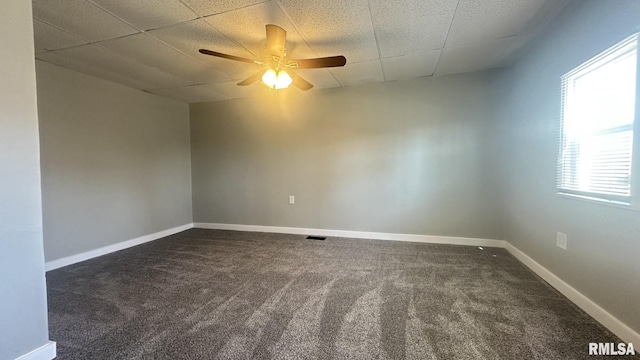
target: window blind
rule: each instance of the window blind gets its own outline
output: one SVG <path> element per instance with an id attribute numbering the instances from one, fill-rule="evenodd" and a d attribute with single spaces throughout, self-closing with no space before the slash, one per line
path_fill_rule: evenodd
<path id="1" fill-rule="evenodd" d="M 561 193 L 612 201 L 629 204 L 631 197 L 631 172 L 633 145 L 633 126 L 635 114 L 637 55 L 638 38 L 637 33 L 580 66 L 562 77 L 562 132 L 557 174 L 557 191 Z"/>

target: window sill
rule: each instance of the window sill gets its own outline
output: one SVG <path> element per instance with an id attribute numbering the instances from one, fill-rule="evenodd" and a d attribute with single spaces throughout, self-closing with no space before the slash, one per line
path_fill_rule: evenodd
<path id="1" fill-rule="evenodd" d="M 618 202 L 613 201 L 609 200 L 595 198 L 586 196 L 558 192 L 554 194 L 559 197 L 564 198 L 595 204 L 599 204 L 618 208 L 627 210 L 636 211 L 640 211 L 640 207 L 635 205 Z"/>

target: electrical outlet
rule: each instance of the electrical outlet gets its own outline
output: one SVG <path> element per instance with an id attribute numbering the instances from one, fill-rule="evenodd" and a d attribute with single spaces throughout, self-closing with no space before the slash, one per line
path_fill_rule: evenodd
<path id="1" fill-rule="evenodd" d="M 556 245 L 561 248 L 565 250 L 567 249 L 567 235 L 561 232 L 557 232 L 557 238 Z"/>
<path id="2" fill-rule="evenodd" d="M 290 205 L 296 204 L 295 203 L 295 197 L 294 195 L 290 195 L 289 197 L 289 201 L 288 201 Z"/>

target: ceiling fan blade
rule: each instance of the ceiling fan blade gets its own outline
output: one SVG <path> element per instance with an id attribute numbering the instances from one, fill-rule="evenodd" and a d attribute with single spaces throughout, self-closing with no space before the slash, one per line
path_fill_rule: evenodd
<path id="1" fill-rule="evenodd" d="M 199 49 L 200 53 L 217 57 L 238 61 L 250 63 L 261 64 L 259 61 L 254 60 L 246 58 L 221 53 L 205 49 Z"/>
<path id="2" fill-rule="evenodd" d="M 266 33 L 267 49 L 271 54 L 282 58 L 284 57 L 286 37 L 286 31 L 282 28 L 276 25 L 270 24 L 266 24 Z"/>
<path id="3" fill-rule="evenodd" d="M 287 61 L 287 67 L 304 69 L 315 68 L 338 67 L 344 66 L 346 63 L 346 58 L 343 56 L 333 56 L 329 57 L 306 59 L 292 59 Z"/>
<path id="4" fill-rule="evenodd" d="M 313 85 L 307 81 L 290 70 L 286 71 L 291 75 L 292 79 L 292 84 L 301 90 L 307 90 L 312 89 Z"/>
<path id="5" fill-rule="evenodd" d="M 256 81 L 260 80 L 265 71 L 264 70 L 260 70 L 260 71 L 256 73 L 248 78 L 238 83 L 237 85 L 242 86 L 246 86 L 256 82 Z"/>

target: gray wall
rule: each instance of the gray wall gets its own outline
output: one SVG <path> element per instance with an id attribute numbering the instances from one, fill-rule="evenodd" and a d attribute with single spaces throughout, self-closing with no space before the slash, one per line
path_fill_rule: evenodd
<path id="1" fill-rule="evenodd" d="M 48 339 L 42 229 L 38 128 L 31 6 L 30 0 L 4 2 L 0 14 L 0 48 L 3 52 L 0 70 L 0 359 L 14 359 L 47 343 Z"/>
<path id="2" fill-rule="evenodd" d="M 194 221 L 242 224 L 489 238 L 502 238 L 497 192 L 493 182 L 492 165 L 484 146 L 488 135 L 487 126 L 492 108 L 488 92 L 490 73 L 435 78 L 428 78 L 325 90 L 309 94 L 293 91 L 277 96 L 191 105 L 192 166 Z M 288 195 L 296 195 L 296 205 L 288 205 Z"/>
<path id="3" fill-rule="evenodd" d="M 558 276 L 634 329 L 640 332 L 639 288 L 640 270 L 640 212 L 601 204 L 565 198 L 555 195 L 555 175 L 560 123 L 560 76 L 597 54 L 640 29 L 640 2 L 636 0 L 616 1 L 574 1 L 528 54 L 512 69 L 503 74 L 498 97 L 502 132 L 498 135 L 505 139 L 503 150 L 505 201 L 506 239 Z M 568 249 L 564 251 L 555 245 L 557 230 L 568 234 Z"/>
<path id="4" fill-rule="evenodd" d="M 38 107 L 40 119 L 45 256 L 48 261 L 84 252 L 192 222 L 188 105 L 142 92 L 43 62 L 37 60 Z"/>

